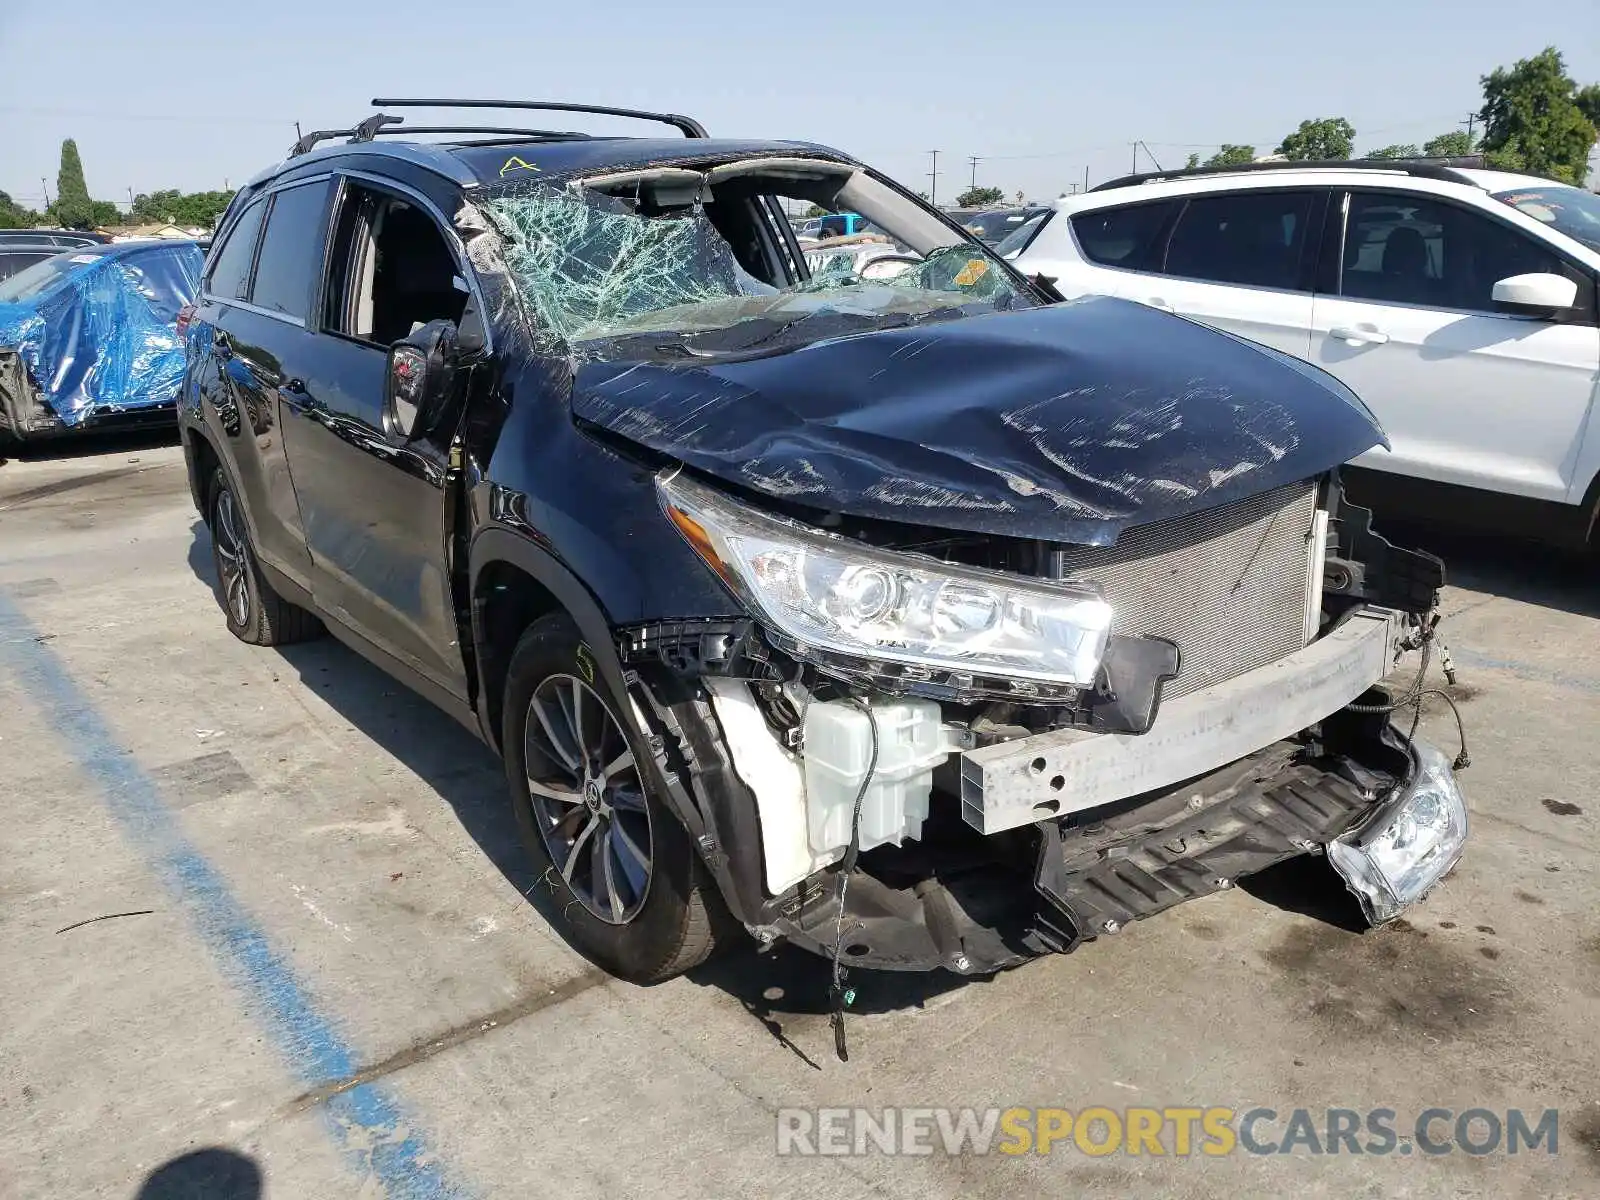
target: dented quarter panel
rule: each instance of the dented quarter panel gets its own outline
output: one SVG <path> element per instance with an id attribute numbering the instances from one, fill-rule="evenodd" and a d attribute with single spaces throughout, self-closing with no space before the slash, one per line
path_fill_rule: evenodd
<path id="1" fill-rule="evenodd" d="M 593 362 L 579 366 L 571 399 L 575 416 L 731 483 L 781 499 L 865 517 L 1095 545 L 1112 544 L 1122 529 L 1220 505 L 1318 474 L 1386 441 L 1379 425 L 1354 393 L 1323 372 L 1277 352 L 1129 301 L 1095 297 L 1060 305 L 832 339 L 771 357 L 701 364 Z"/>

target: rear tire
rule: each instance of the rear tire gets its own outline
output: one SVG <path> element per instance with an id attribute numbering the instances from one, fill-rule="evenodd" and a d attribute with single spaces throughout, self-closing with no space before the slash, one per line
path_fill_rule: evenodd
<path id="1" fill-rule="evenodd" d="M 525 630 L 508 669 L 503 716 L 504 760 L 516 818 L 540 880 L 537 890 L 552 897 L 563 933 L 577 949 L 612 974 L 640 985 L 661 982 L 705 961 L 717 947 L 717 933 L 732 921 L 684 826 L 660 798 L 664 786 L 627 698 L 615 694 L 569 616 L 561 612 L 541 619 Z"/>
<path id="2" fill-rule="evenodd" d="M 207 521 L 210 529 L 220 598 L 229 631 L 246 643 L 263 646 L 282 645 L 318 637 L 324 629 L 313 613 L 280 597 L 262 576 L 250 540 L 242 506 L 221 466 L 214 469 L 208 486 Z"/>

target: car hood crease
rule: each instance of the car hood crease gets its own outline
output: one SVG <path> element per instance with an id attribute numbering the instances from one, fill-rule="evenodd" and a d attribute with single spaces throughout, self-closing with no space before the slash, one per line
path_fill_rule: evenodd
<path id="1" fill-rule="evenodd" d="M 1335 378 L 1290 356 L 1130 302 L 1091 298 L 1060 305 L 834 338 L 770 357 L 720 362 L 589 362 L 579 366 L 570 401 L 575 417 L 732 484 L 821 510 L 956 530 L 1097 545 L 1111 544 L 1123 529 L 1225 504 L 1321 473 L 1386 441 L 1370 410 Z"/>

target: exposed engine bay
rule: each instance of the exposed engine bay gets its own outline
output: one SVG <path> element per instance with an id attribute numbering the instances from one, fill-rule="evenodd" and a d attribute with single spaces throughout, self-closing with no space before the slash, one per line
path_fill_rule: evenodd
<path id="1" fill-rule="evenodd" d="M 1369 512 L 1344 503 L 1335 474 L 1181 520 L 1139 529 L 1110 548 L 1083 547 L 833 519 L 841 539 L 994 575 L 1047 580 L 1106 603 L 1118 620 L 1106 623 L 1092 667 L 1073 683 L 1033 681 L 972 670 L 943 670 L 840 652 L 761 621 L 656 624 L 626 630 L 620 646 L 670 744 L 695 747 L 672 777 L 709 790 L 737 779 L 753 795 L 763 853 L 762 902 L 747 925 L 765 942 L 786 936 L 827 954 L 841 929 L 847 962 L 883 968 L 988 972 L 1040 953 L 1064 950 L 1299 854 L 1321 851 L 1439 772 L 1438 752 L 1414 745 L 1389 722 L 1398 699 L 1376 685 L 1431 636 L 1443 567 L 1432 556 L 1396 548 L 1371 530 Z M 676 508 L 667 483 L 663 503 L 691 541 L 712 538 L 710 508 Z M 1067 671 L 1083 667 L 1084 643 L 1064 639 Z M 1392 897 L 1364 903 L 1375 921 L 1398 913 Z M 1078 616 L 1092 630 L 1099 613 Z"/>

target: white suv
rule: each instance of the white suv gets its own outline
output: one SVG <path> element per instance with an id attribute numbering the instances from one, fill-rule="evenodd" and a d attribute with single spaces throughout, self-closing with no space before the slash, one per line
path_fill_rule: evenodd
<path id="1" fill-rule="evenodd" d="M 1600 414 L 1595 414 L 1600 368 L 1597 281 L 1600 277 L 1600 196 L 1539 178 L 1438 163 L 1371 162 L 1330 165 L 1284 164 L 1131 177 L 1061 201 L 999 248 L 1025 273 L 1049 276 L 1063 295 L 1108 294 L 1166 309 L 1296 355 L 1330 371 L 1354 389 L 1380 418 L 1393 446 L 1358 457 L 1352 492 L 1360 499 L 1397 512 L 1417 512 L 1571 545 L 1600 545 Z"/>

